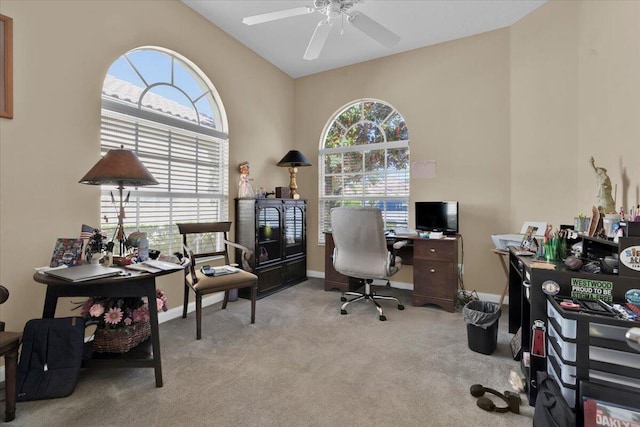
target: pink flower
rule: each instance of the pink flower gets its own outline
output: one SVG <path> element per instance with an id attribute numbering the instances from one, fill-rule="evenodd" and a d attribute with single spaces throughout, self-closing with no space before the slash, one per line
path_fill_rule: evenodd
<path id="1" fill-rule="evenodd" d="M 117 308 L 110 308 L 108 312 L 105 313 L 104 318 L 105 323 L 115 325 L 119 323 L 122 320 L 123 314 L 121 309 L 116 307 Z"/>
<path id="2" fill-rule="evenodd" d="M 101 304 L 97 303 L 91 306 L 89 310 L 89 314 L 93 317 L 100 317 L 104 312 L 104 308 Z"/>
<path id="3" fill-rule="evenodd" d="M 81 307 L 81 315 L 83 316 L 87 316 L 89 313 L 89 311 L 93 304 L 93 300 L 90 298 L 86 300 Z"/>
<path id="4" fill-rule="evenodd" d="M 143 305 L 133 311 L 133 319 L 134 323 L 145 321 L 149 321 L 150 318 L 149 313 L 148 307 L 147 305 Z"/>
<path id="5" fill-rule="evenodd" d="M 132 320 L 130 317 L 126 317 L 124 320 L 124 324 L 127 326 L 131 325 L 133 321 Z"/>
<path id="6" fill-rule="evenodd" d="M 157 306 L 157 311 L 160 311 L 164 309 L 164 303 L 161 298 L 156 298 Z"/>

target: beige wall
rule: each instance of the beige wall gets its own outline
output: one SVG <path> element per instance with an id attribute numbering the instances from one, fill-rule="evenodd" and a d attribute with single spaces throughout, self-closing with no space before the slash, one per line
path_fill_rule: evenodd
<path id="1" fill-rule="evenodd" d="M 395 106 L 405 118 L 409 127 L 412 161 L 433 160 L 437 161 L 437 178 L 428 180 L 412 179 L 410 201 L 449 199 L 460 200 L 461 232 L 464 237 L 465 288 L 500 295 L 505 279 L 499 263 L 491 251 L 490 234 L 515 232 L 525 220 L 547 221 L 557 228 L 561 224 L 571 224 L 575 215 L 588 212 L 596 201 L 597 189 L 595 175 L 588 162 L 591 155 L 595 157 L 597 165 L 606 167 L 612 182 L 617 188 L 617 207 L 639 204 L 640 168 L 640 119 L 640 1 L 550 1 L 509 28 L 311 76 L 296 80 L 295 141 L 307 156 L 317 156 L 319 139 L 327 120 L 342 106 L 361 97 L 379 98 Z M 323 248 L 317 245 L 318 208 L 311 203 L 309 219 L 309 269 L 323 271 Z M 318 196 L 317 169 L 300 174 L 299 185 L 303 193 L 313 201 Z M 405 269 L 397 279 L 411 284 L 411 267 Z"/>
<path id="2" fill-rule="evenodd" d="M 111 62 L 129 49 L 149 44 L 173 49 L 195 62 L 209 77 L 221 95 L 228 114 L 231 139 L 230 195 L 236 196 L 237 163 L 248 159 L 256 184 L 268 188 L 288 184 L 287 171 L 273 166 L 288 149 L 296 147 L 312 160 L 314 167 L 300 168 L 298 175 L 299 192 L 309 200 L 309 270 L 324 271 L 323 247 L 317 246 L 318 142 L 326 122 L 338 108 L 361 97 L 378 98 L 391 104 L 405 116 L 410 132 L 412 161 L 436 160 L 437 178 L 411 181 L 411 201 L 453 199 L 461 201 L 461 231 L 464 236 L 466 288 L 499 295 L 505 280 L 497 259 L 490 252 L 490 234 L 515 231 L 524 220 L 547 220 L 553 224 L 570 223 L 576 214 L 588 211 L 597 193 L 595 177 L 587 162 L 591 155 L 608 170 L 620 202 L 639 204 L 640 106 L 640 1 L 551 1 L 509 28 L 306 77 L 294 81 L 177 1 L 1 1 L 0 12 L 14 18 L 15 119 L 0 119 L 0 282 L 11 290 L 11 302 L 0 307 L 0 316 L 11 329 L 20 330 L 27 319 L 40 316 L 45 289 L 32 281 L 33 267 L 47 264 L 56 237 L 77 235 L 81 223 L 99 223 L 98 189 L 76 183 L 99 157 L 99 97 L 102 80 Z M 179 280 L 161 284 L 169 293 L 171 307 L 180 304 Z M 403 271 L 397 280 L 411 284 L 411 267 Z"/>
<path id="3" fill-rule="evenodd" d="M 511 27 L 511 118 L 512 122 L 511 147 L 511 221 L 514 226 L 525 218 L 549 220 L 554 225 L 572 223 L 572 218 L 580 213 L 588 214 L 597 200 L 597 182 L 588 160 L 593 155 L 597 165 L 605 167 L 617 194 L 616 208 L 640 204 L 640 123 L 638 116 L 640 107 L 640 1 L 583 1 L 551 1 Z"/>
<path id="4" fill-rule="evenodd" d="M 10 301 L 0 307 L 0 317 L 8 323 L 7 329 L 21 330 L 27 319 L 41 316 L 45 287 L 32 281 L 34 267 L 48 264 L 56 237 L 77 237 L 82 223 L 99 224 L 99 188 L 78 184 L 79 180 L 99 158 L 100 97 L 102 82 L 110 64 L 122 54 L 135 47 L 151 45 L 172 49 L 187 57 L 203 70 L 217 88 L 227 112 L 230 129 L 230 196 L 236 197 L 239 176 L 235 166 L 243 160 L 250 161 L 252 174 L 261 185 L 272 188 L 287 182 L 282 169 L 273 166 L 293 144 L 293 80 L 178 1 L 25 1 L 3 0 L 0 4 L 1 13 L 14 18 L 14 120 L 0 119 L 0 282 L 11 291 Z M 159 285 L 168 292 L 171 307 L 181 304 L 181 282 L 178 274 Z M 259 141 L 261 150 L 250 149 Z"/>
<path id="5" fill-rule="evenodd" d="M 508 221 L 509 183 L 509 34 L 507 30 L 500 30 L 339 69 L 296 80 L 295 140 L 301 150 L 315 160 L 313 170 L 303 169 L 298 184 L 303 195 L 314 201 L 318 195 L 317 175 L 319 139 L 328 119 L 345 104 L 363 97 L 381 99 L 393 105 L 405 118 L 409 131 L 411 161 L 436 160 L 437 174 L 435 179 L 411 180 L 410 202 L 425 200 L 461 200 L 461 232 L 464 236 L 465 260 L 465 280 L 467 288 L 498 292 L 505 280 L 497 276 L 500 283 L 485 282 L 487 265 L 491 271 L 500 264 L 489 253 L 490 238 L 487 231 L 509 232 L 502 224 Z M 308 227 L 309 270 L 324 271 L 323 247 L 318 246 L 318 213 L 316 203 L 309 206 Z M 410 267 L 402 270 L 395 280 L 412 284 L 412 271 Z M 410 226 L 414 225 L 411 208 Z"/>

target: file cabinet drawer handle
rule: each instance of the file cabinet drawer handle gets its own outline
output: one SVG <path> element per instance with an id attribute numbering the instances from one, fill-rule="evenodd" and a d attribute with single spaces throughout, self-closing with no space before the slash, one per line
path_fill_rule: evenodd
<path id="1" fill-rule="evenodd" d="M 432 273 L 435 273 L 436 271 L 436 270 L 432 268 L 431 270 L 430 268 L 430 272 Z"/>

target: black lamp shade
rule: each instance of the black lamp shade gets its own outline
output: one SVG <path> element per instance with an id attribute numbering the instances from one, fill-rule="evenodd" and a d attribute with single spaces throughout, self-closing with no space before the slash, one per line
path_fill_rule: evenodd
<path id="1" fill-rule="evenodd" d="M 284 167 L 292 167 L 307 166 L 311 166 L 311 163 L 307 159 L 300 151 L 295 150 L 291 150 L 278 162 L 277 166 Z"/>
<path id="2" fill-rule="evenodd" d="M 122 148 L 109 150 L 79 182 L 84 184 L 95 185 L 116 185 L 137 186 L 157 185 L 158 182 L 144 165 L 137 157 L 133 151 L 127 150 Z"/>

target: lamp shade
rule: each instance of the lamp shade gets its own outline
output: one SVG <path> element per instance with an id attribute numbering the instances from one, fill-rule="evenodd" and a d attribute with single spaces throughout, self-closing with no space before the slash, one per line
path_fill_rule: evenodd
<path id="1" fill-rule="evenodd" d="M 292 167 L 307 166 L 311 166 L 311 163 L 307 159 L 300 151 L 295 150 L 291 150 L 278 162 L 277 166 L 284 167 Z"/>
<path id="2" fill-rule="evenodd" d="M 85 175 L 79 182 L 84 184 L 95 185 L 117 185 L 138 186 L 157 185 L 158 182 L 144 165 L 137 157 L 133 151 L 122 148 L 109 150 Z"/>

